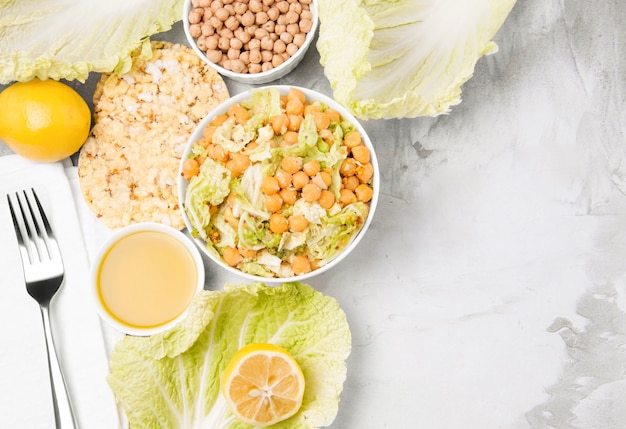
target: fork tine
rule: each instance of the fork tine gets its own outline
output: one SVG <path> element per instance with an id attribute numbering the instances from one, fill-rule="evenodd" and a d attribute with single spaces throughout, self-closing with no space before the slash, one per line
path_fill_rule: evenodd
<path id="1" fill-rule="evenodd" d="M 13 204 L 11 198 L 10 194 L 7 194 L 7 199 L 9 206 L 12 219 L 17 238 L 20 251 L 23 261 L 27 261 L 33 264 L 32 250 L 29 242 L 25 239 L 27 232 L 25 231 L 26 227 L 23 216 L 17 216 L 16 209 Z M 18 200 L 19 205 L 19 195 L 16 193 L 15 195 Z M 19 206 L 20 210 L 21 212 L 21 206 Z"/>
<path id="2" fill-rule="evenodd" d="M 38 243 L 40 244 L 40 259 L 43 261 L 46 257 L 50 259 L 54 258 L 54 247 L 57 243 L 53 243 L 54 239 L 51 228 L 44 210 L 34 189 L 31 188 L 30 191 L 33 198 L 30 198 L 25 189 L 23 192 L 25 196 L 32 220 L 33 220 Z M 36 209 L 32 208 L 36 205 Z"/>

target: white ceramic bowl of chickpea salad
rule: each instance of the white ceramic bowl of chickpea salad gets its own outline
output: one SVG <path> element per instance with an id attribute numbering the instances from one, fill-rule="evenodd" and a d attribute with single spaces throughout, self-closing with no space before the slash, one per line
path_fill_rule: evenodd
<path id="1" fill-rule="evenodd" d="M 360 123 L 344 108 L 331 98 L 308 89 L 288 86 L 269 86 L 256 88 L 234 96 L 214 109 L 199 125 L 192 135 L 182 156 L 178 181 L 179 201 L 186 226 L 200 248 L 221 267 L 248 280 L 269 283 L 300 281 L 325 272 L 338 264 L 355 248 L 366 232 L 373 218 L 379 196 L 379 176 L 377 160 L 372 143 Z"/>
<path id="2" fill-rule="evenodd" d="M 264 84 L 280 78 L 292 71 L 301 61 L 313 42 L 318 26 L 317 0 L 185 0 L 183 11 L 183 24 L 188 43 L 201 59 L 214 68 L 222 75 L 239 82 L 251 84 Z"/>

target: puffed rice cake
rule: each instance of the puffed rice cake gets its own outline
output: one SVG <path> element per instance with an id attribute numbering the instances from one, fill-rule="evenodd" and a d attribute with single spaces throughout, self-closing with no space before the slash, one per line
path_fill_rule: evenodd
<path id="1" fill-rule="evenodd" d="M 216 106 L 229 97 L 228 89 L 220 75 L 201 61 L 189 47 L 168 42 L 152 41 L 152 58 L 145 59 L 137 52 L 130 71 L 123 75 L 103 74 L 97 84 L 93 98 L 95 123 L 90 136 L 81 149 L 78 160 L 78 171 L 80 187 L 88 206 L 107 227 L 114 229 L 138 222 L 149 221 L 163 223 L 178 229 L 185 228 L 178 202 L 176 181 L 181 156 L 188 139 L 199 122 Z"/>

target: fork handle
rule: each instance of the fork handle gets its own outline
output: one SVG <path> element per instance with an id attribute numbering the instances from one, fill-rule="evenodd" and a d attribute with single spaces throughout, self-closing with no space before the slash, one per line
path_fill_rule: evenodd
<path id="1" fill-rule="evenodd" d="M 49 309 L 47 305 L 41 305 L 41 311 L 43 322 L 47 353 L 51 387 L 54 410 L 56 429 L 76 429 L 78 428 L 72 407 L 64 376 L 59 363 L 52 335 L 50 322 Z"/>

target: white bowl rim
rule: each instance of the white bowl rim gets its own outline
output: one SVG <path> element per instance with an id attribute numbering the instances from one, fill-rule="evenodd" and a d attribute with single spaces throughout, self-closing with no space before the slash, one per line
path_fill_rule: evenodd
<path id="1" fill-rule="evenodd" d="M 313 90 L 293 85 L 269 85 L 251 88 L 232 97 L 219 104 L 199 123 L 186 144 L 179 167 L 177 182 L 179 203 L 183 219 L 188 231 L 192 231 L 192 226 L 184 210 L 185 193 L 188 181 L 182 177 L 182 164 L 189 154 L 193 143 L 198 140 L 198 136 L 216 115 L 226 112 L 230 105 L 249 99 L 254 92 L 260 91 L 270 88 L 276 88 L 284 95 L 291 88 L 298 89 L 304 93 L 308 99 L 312 99 L 322 101 L 336 110 L 360 132 L 364 143 L 370 151 L 370 161 L 374 168 L 372 180 L 373 186 L 373 196 L 369 203 L 369 210 L 365 222 L 361 228 L 344 249 L 325 265 L 308 273 L 287 278 L 265 277 L 249 274 L 230 266 L 206 249 L 206 242 L 200 238 L 192 238 L 202 251 L 212 261 L 229 272 L 250 281 L 272 284 L 291 282 L 301 282 L 324 273 L 337 265 L 352 252 L 365 235 L 371 224 L 378 204 L 380 189 L 380 177 L 377 156 L 371 139 L 359 121 L 344 107 L 329 96 Z"/>
<path id="2" fill-rule="evenodd" d="M 297 66 L 307 52 L 315 37 L 319 25 L 317 0 L 311 0 L 313 17 L 312 27 L 303 44 L 298 50 L 295 55 L 293 55 L 286 61 L 277 67 L 267 71 L 258 73 L 236 73 L 208 60 L 205 54 L 197 45 L 195 38 L 192 37 L 189 30 L 189 12 L 191 9 L 191 0 L 185 0 L 183 6 L 183 14 L 182 18 L 183 24 L 183 29 L 189 45 L 200 58 L 204 62 L 212 67 L 222 75 L 232 79 L 243 83 L 258 84 L 263 84 L 271 82 L 284 76 Z"/>
<path id="3" fill-rule="evenodd" d="M 115 230 L 107 238 L 100 247 L 95 258 L 90 270 L 90 287 L 92 298 L 95 303 L 97 311 L 101 319 L 114 328 L 126 334 L 136 336 L 148 336 L 163 332 L 173 327 L 186 317 L 188 312 L 188 308 L 182 313 L 174 319 L 164 324 L 148 328 L 143 328 L 130 326 L 123 323 L 114 318 L 104 307 L 98 295 L 98 282 L 97 280 L 103 259 L 113 245 L 124 238 L 135 233 L 149 231 L 153 231 L 163 233 L 173 238 L 182 243 L 193 258 L 196 269 L 197 280 L 196 289 L 194 295 L 205 288 L 205 272 L 203 259 L 197 247 L 192 240 L 179 230 L 165 224 L 154 222 L 139 222 L 122 227 Z"/>

